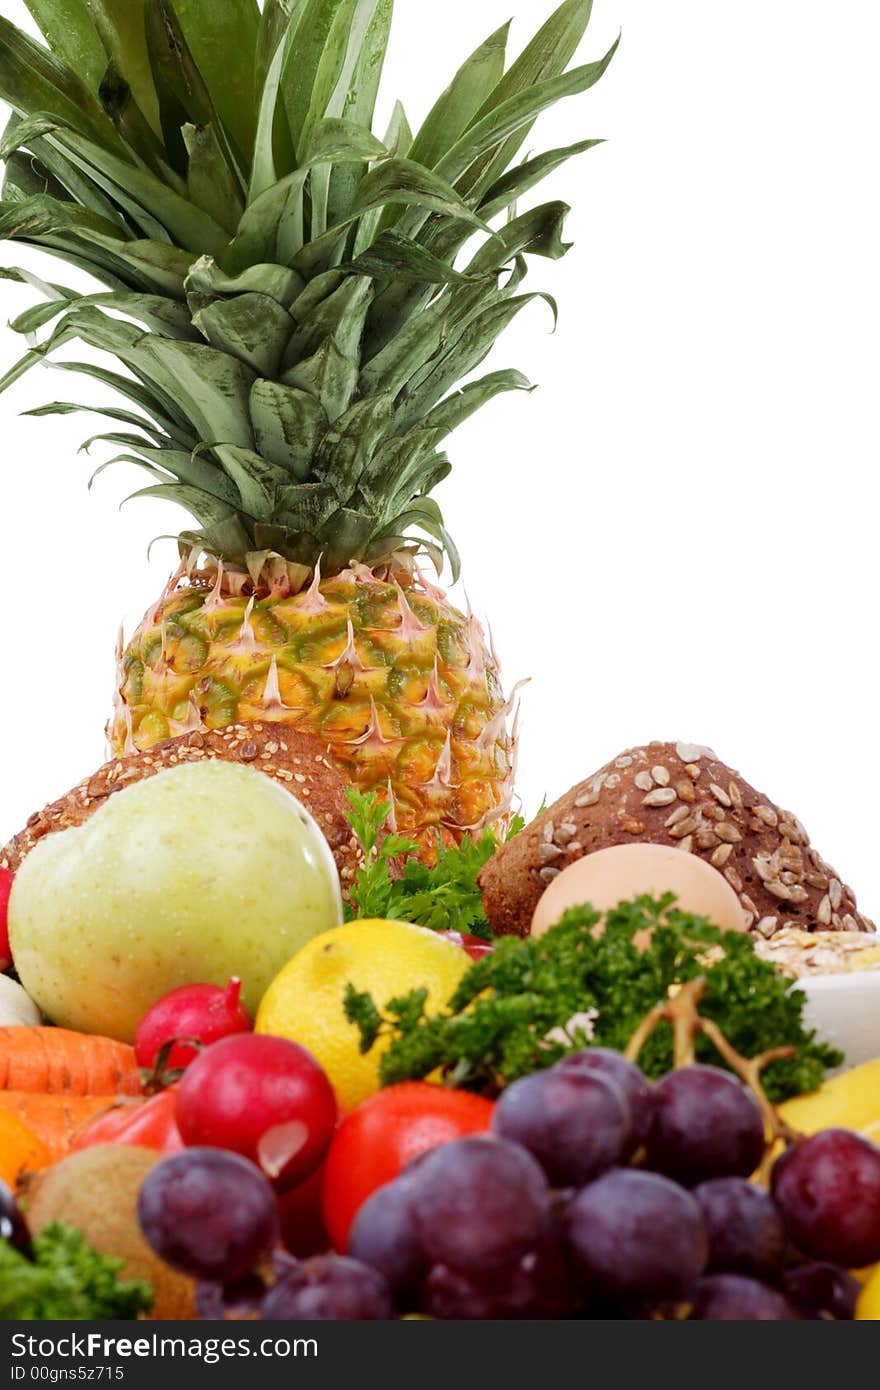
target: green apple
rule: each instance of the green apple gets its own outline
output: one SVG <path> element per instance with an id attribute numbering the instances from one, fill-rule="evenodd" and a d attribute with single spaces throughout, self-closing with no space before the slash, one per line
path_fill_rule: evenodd
<path id="1" fill-rule="evenodd" d="M 57 1025 L 131 1041 L 143 1014 L 169 990 L 191 982 L 224 985 L 233 974 L 242 980 L 242 1000 L 253 1013 L 269 983 L 292 955 L 314 936 L 342 923 L 342 902 L 337 871 L 328 843 L 306 809 L 280 785 L 251 768 L 217 761 L 177 766 L 117 793 L 82 826 L 48 836 L 35 847 L 17 873 L 9 905 L 11 946 L 21 983 L 45 1014 Z"/>

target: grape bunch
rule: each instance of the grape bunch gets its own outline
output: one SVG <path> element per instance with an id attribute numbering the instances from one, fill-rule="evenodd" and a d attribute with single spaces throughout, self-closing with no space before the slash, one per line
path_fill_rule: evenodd
<path id="1" fill-rule="evenodd" d="M 383 1275 L 367 1265 L 331 1253 L 301 1262 L 279 1250 L 280 1227 L 276 1191 L 251 1160 L 227 1150 L 204 1147 L 185 1149 L 166 1158 L 151 1171 L 141 1189 L 138 1206 L 139 1224 L 150 1246 L 167 1263 L 198 1280 L 197 1310 L 201 1319 L 342 1320 L 390 1319 L 396 1316 L 391 1292 Z"/>
<path id="2" fill-rule="evenodd" d="M 518 1080 L 503 1093 L 496 1107 L 492 1136 L 462 1139 L 427 1153 L 363 1204 L 352 1229 L 348 1255 L 384 1274 L 399 1310 L 452 1319 L 686 1316 L 696 1320 L 786 1320 L 853 1317 L 858 1286 L 847 1270 L 880 1259 L 880 1150 L 857 1135 L 831 1130 L 789 1148 L 775 1166 L 771 1192 L 749 1181 L 765 1154 L 764 1117 L 754 1094 L 729 1072 L 703 1065 L 686 1066 L 651 1086 L 637 1067 L 618 1053 L 596 1048 L 567 1057 L 554 1068 Z"/>
<path id="3" fill-rule="evenodd" d="M 360 1207 L 345 1251 L 298 1260 L 278 1249 L 277 1197 L 257 1167 L 237 1154 L 193 1148 L 167 1158 L 147 1178 L 141 1198 L 141 1221 L 148 1240 L 162 1257 L 201 1280 L 198 1309 L 205 1318 L 320 1319 L 388 1319 L 414 1313 L 440 1319 L 690 1318 L 696 1320 L 852 1319 L 859 1287 L 848 1271 L 880 1260 L 880 1148 L 854 1133 L 834 1128 L 788 1146 L 773 1166 L 769 1190 L 749 1180 L 766 1154 L 765 1115 L 753 1092 L 729 1072 L 698 1063 L 680 1068 L 651 1086 L 636 1065 L 613 1051 L 595 1048 L 566 1057 L 553 1068 L 519 1079 L 503 1092 L 494 1110 L 492 1133 L 463 1137 L 423 1152 Z"/>
<path id="4" fill-rule="evenodd" d="M 8 1242 L 12 1247 L 26 1254 L 30 1252 L 31 1246 L 30 1236 L 26 1223 L 13 1193 L 4 1181 L 0 1180 L 0 1240 Z"/>

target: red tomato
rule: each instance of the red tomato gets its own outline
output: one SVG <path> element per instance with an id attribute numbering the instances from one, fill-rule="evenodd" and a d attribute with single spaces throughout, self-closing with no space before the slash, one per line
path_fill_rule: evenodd
<path id="1" fill-rule="evenodd" d="M 5 971 L 12 963 L 12 956 L 9 942 L 8 923 L 8 904 L 14 878 L 13 872 L 0 867 L 0 971 Z"/>
<path id="2" fill-rule="evenodd" d="M 474 1095 L 426 1082 L 410 1082 L 386 1088 L 364 1101 L 344 1118 L 332 1141 L 325 1164 L 322 1203 L 325 1224 L 337 1251 L 345 1253 L 351 1224 L 361 1205 L 376 1189 L 393 1180 L 410 1161 L 427 1150 L 467 1135 L 489 1131 L 495 1103 Z"/>
<path id="3" fill-rule="evenodd" d="M 461 947 L 473 960 L 478 960 L 493 952 L 494 944 L 472 934 L 451 929 L 436 933 Z"/>
<path id="4" fill-rule="evenodd" d="M 97 1145 L 117 1144 L 153 1148 L 165 1154 L 176 1152 L 185 1147 L 175 1120 L 175 1089 L 170 1087 L 147 1100 L 124 1099 L 109 1105 L 107 1110 L 96 1116 L 81 1132 L 72 1145 L 73 1151 Z"/>

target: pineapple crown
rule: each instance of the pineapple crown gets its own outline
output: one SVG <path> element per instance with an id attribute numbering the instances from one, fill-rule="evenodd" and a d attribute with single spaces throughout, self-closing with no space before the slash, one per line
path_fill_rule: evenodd
<path id="1" fill-rule="evenodd" d="M 319 564 L 330 574 L 355 561 L 374 566 L 420 549 L 458 573 L 458 556 L 431 490 L 451 471 L 442 443 L 458 424 L 500 392 L 530 388 L 526 378 L 511 369 L 468 380 L 521 309 L 540 294 L 521 292 L 529 255 L 560 258 L 567 205 L 554 201 L 520 212 L 517 201 L 568 159 L 601 142 L 589 139 L 516 162 L 538 115 L 561 99 L 590 89 L 603 74 L 615 50 L 587 66 L 569 67 L 590 18 L 592 0 L 565 0 L 512 65 L 505 60 L 509 24 L 492 34 L 465 62 L 415 135 L 399 103 L 383 140 L 371 131 L 394 0 L 112 0 L 25 0 L 46 39 L 46 48 L 0 17 L 0 94 L 14 112 L 0 144 L 6 171 L 0 213 L 0 237 L 36 246 L 92 274 L 107 291 L 86 295 L 12 267 L 0 276 L 35 286 L 45 298 L 11 325 L 32 344 L 0 388 L 75 339 L 118 358 L 124 373 L 73 360 L 54 365 L 91 376 L 127 398 L 128 410 L 55 402 L 30 414 L 64 414 L 91 408 L 122 428 L 95 437 L 123 450 L 114 459 L 145 468 L 152 483 L 133 495 L 173 499 L 196 519 L 180 547 L 254 573 L 255 556 L 277 555 L 304 577 Z"/>

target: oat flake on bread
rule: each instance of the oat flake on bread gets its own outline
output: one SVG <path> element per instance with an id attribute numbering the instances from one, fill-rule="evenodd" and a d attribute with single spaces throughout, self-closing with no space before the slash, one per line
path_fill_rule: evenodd
<path id="1" fill-rule="evenodd" d="M 814 848 L 802 823 L 792 813 L 782 810 L 716 757 L 712 750 L 697 744 L 657 742 L 627 750 L 567 793 L 499 851 L 484 868 L 479 879 L 489 922 L 496 933 L 527 936 L 536 904 L 545 888 L 569 863 L 600 848 L 642 841 L 669 845 L 701 857 L 723 874 L 740 899 L 749 930 L 767 940 L 784 930 L 874 932 L 874 924 L 858 912 L 854 892 Z"/>

